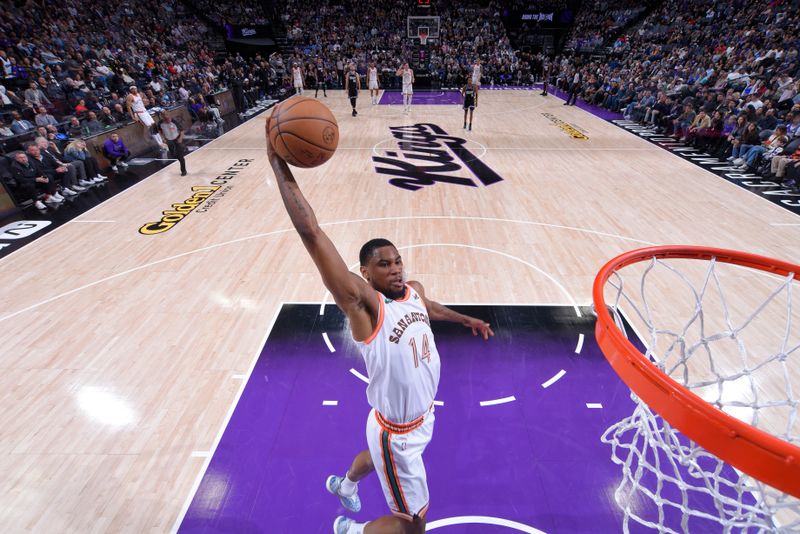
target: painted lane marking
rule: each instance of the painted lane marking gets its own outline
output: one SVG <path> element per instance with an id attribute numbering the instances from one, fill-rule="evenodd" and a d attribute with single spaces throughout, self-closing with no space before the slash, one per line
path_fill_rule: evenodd
<path id="1" fill-rule="evenodd" d="M 484 401 L 480 401 L 480 406 L 484 407 L 485 406 L 490 406 L 507 403 L 512 402 L 517 399 L 512 395 L 507 397 L 496 399 Z"/>
<path id="2" fill-rule="evenodd" d="M 336 351 L 329 338 L 327 332 L 322 332 L 322 336 L 330 352 L 332 353 L 336 352 Z"/>
<path id="3" fill-rule="evenodd" d="M 586 403 L 586 407 L 590 409 L 602 409 L 603 407 L 601 403 Z"/>
<path id="4" fill-rule="evenodd" d="M 548 273 L 540 268 L 516 256 L 497 250 L 478 246 L 459 243 L 426 243 L 399 247 L 398 251 L 427 247 L 458 247 L 492 253 L 504 257 L 514 260 L 534 270 L 548 279 L 566 296 L 577 316 L 582 317 L 581 312 L 572 294 L 558 280 Z M 320 306 L 319 315 L 324 315 L 327 302 L 331 292 L 326 290 Z M 348 268 L 352 271 L 360 262 L 356 262 Z"/>
<path id="5" fill-rule="evenodd" d="M 435 520 L 427 524 L 426 529 L 430 531 L 438 528 L 456 525 L 473 524 L 477 524 L 501 526 L 528 534 L 546 534 L 545 532 L 521 523 L 500 518 L 488 516 L 458 516 Z"/>
<path id="6" fill-rule="evenodd" d="M 186 498 L 181 509 L 172 526 L 171 534 L 177 534 L 179 528 L 191 504 L 208 469 L 212 457 L 218 447 L 225 430 L 242 395 L 247 381 L 245 380 L 241 384 L 232 403 L 229 408 L 224 420 L 215 437 L 211 448 L 206 456 L 202 467 L 196 477 L 191 489 Z M 266 343 L 268 338 L 283 307 L 284 302 L 280 302 L 276 311 L 252 360 L 247 375 L 247 379 L 251 376 L 262 350 Z"/>
<path id="7" fill-rule="evenodd" d="M 350 373 L 357 377 L 359 379 L 368 384 L 370 383 L 368 378 L 356 370 L 352 368 L 351 367 L 350 372 Z"/>
<path id="8" fill-rule="evenodd" d="M 233 244 L 289 233 L 295 233 L 294 228 L 287 228 L 243 237 L 202 247 L 140 265 L 64 292 L 1 317 L 0 323 L 20 314 L 34 309 L 64 297 L 105 282 L 167 262 L 198 253 L 215 249 Z M 652 246 L 656 243 L 619 235 L 588 229 L 532 221 L 472 216 L 459 216 L 434 215 L 430 216 L 414 216 L 384 217 L 338 221 L 320 223 L 321 227 L 358 223 L 407 220 L 436 220 L 441 219 L 454 220 L 472 220 L 494 222 L 506 222 L 569 230 L 607 237 L 611 237 Z M 18 252 L 21 248 L 3 257 L 0 261 L 4 261 Z M 126 193 L 147 180 L 143 180 L 125 190 Z M 326 303 L 324 299 L 319 314 L 323 316 Z M 62 225 L 52 231 L 49 235 L 68 225 Z M 89 210 L 91 211 L 103 204 Z"/>
<path id="9" fill-rule="evenodd" d="M 381 145 L 388 143 L 395 143 L 399 140 L 397 138 L 391 137 L 378 142 L 372 147 L 371 151 L 373 155 L 379 157 L 384 156 L 378 151 L 381 150 L 384 152 L 391 150 L 397 150 L 396 146 L 384 148 Z M 481 143 L 470 139 L 467 141 L 477 145 L 484 151 L 469 161 L 482 159 L 487 154 L 488 148 Z M 362 150 L 359 148 L 353 148 L 353 150 Z"/>
<path id="10" fill-rule="evenodd" d="M 338 401 L 336 400 L 323 400 L 322 403 L 323 406 L 336 406 L 338 405 Z"/>
<path id="11" fill-rule="evenodd" d="M 443 401 L 439 401 L 435 400 L 433 402 L 434 406 L 444 406 L 444 402 Z"/>
<path id="12" fill-rule="evenodd" d="M 575 353 L 579 355 L 581 351 L 583 346 L 584 340 L 584 334 L 580 333 L 579 336 L 578 342 L 576 347 L 575 349 Z"/>
<path id="13" fill-rule="evenodd" d="M 559 380 L 566 374 L 565 370 L 561 369 L 561 370 L 548 380 L 545 382 L 541 384 L 542 388 L 547 388 L 549 387 Z"/>

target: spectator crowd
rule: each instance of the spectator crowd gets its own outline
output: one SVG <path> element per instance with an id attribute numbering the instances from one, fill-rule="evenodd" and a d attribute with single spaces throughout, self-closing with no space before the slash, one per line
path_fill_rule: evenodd
<path id="1" fill-rule="evenodd" d="M 780 181 L 794 188 L 800 179 L 800 58 L 800 13 L 796 4 L 774 1 L 666 0 L 626 36 L 624 49 L 599 60 L 587 60 L 579 56 L 555 58 L 552 64 L 552 82 L 588 103 L 622 113 L 625 118 L 639 122 L 664 135 L 668 135 L 727 159 L 741 171 Z"/>
<path id="2" fill-rule="evenodd" d="M 408 6 L 401 3 L 364 3 L 347 0 L 342 2 L 303 0 L 290 0 L 283 4 L 277 17 L 284 28 L 293 50 L 288 57 L 273 57 L 270 62 L 287 84 L 291 66 L 295 63 L 303 67 L 307 74 L 314 73 L 317 58 L 322 59 L 328 86 L 343 86 L 343 74 L 348 64 L 355 63 L 358 72 L 364 75 L 370 62 L 374 62 L 384 74 L 382 79 L 386 87 L 404 61 L 412 63 L 415 42 L 409 38 L 407 26 Z M 498 2 L 457 2 L 453 0 L 441 0 L 436 3 L 436 14 L 440 22 L 438 37 L 428 42 L 427 51 L 429 56 L 415 72 L 428 74 L 441 85 L 452 86 L 460 85 L 467 78 L 476 59 L 482 60 L 484 78 L 488 81 L 509 83 L 520 68 L 500 15 L 503 6 Z"/>

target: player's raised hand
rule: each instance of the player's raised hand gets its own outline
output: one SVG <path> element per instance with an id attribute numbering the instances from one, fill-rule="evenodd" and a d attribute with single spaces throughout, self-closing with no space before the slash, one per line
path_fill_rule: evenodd
<path id="1" fill-rule="evenodd" d="M 488 340 L 490 336 L 494 336 L 494 333 L 490 327 L 490 324 L 476 318 L 468 317 L 463 323 L 465 327 L 470 328 L 474 337 L 480 334 L 484 340 Z"/>

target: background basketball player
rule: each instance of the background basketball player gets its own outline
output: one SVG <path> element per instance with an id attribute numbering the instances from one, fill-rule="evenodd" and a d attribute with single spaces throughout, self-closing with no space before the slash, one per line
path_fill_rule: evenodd
<path id="1" fill-rule="evenodd" d="M 166 150 L 167 146 L 163 141 L 159 133 L 153 130 L 154 120 L 147 110 L 136 86 L 129 86 L 129 93 L 126 98 L 126 103 L 128 111 L 133 120 L 143 125 L 146 133 L 150 135 L 153 140 L 158 144 L 161 149 Z"/>
<path id="2" fill-rule="evenodd" d="M 378 103 L 379 88 L 378 77 L 378 73 L 377 68 L 375 62 L 370 62 L 368 69 L 368 87 L 371 99 L 372 104 L 375 105 Z"/>
<path id="3" fill-rule="evenodd" d="M 543 74 L 542 78 L 543 84 L 543 88 L 541 96 L 548 96 L 548 86 L 550 78 L 553 72 L 553 65 L 545 57 L 543 67 Z"/>
<path id="4" fill-rule="evenodd" d="M 415 80 L 413 70 L 409 67 L 408 63 L 404 63 L 398 70 L 396 74 L 402 77 L 402 90 L 404 109 L 406 113 L 410 112 L 413 95 L 413 84 Z"/>
<path id="5" fill-rule="evenodd" d="M 393 513 L 363 525 L 343 516 L 336 517 L 334 528 L 335 534 L 371 534 L 392 533 L 417 534 L 425 531 L 425 518 L 429 497 L 422 455 L 432 436 L 434 421 L 433 403 L 439 383 L 440 360 L 429 321 L 438 320 L 460 323 L 485 339 L 493 335 L 490 325 L 482 320 L 460 314 L 426 297 L 423 286 L 418 282 L 406 281 L 401 258 L 395 246 L 385 239 L 374 239 L 366 243 L 360 251 L 361 277 L 350 272 L 332 242 L 319 226 L 314 213 L 298 186 L 287 164 L 278 156 L 270 144 L 267 150 L 283 201 L 292 222 L 319 271 L 324 284 L 348 319 L 352 335 L 364 357 L 370 381 L 366 394 L 372 407 L 367 422 L 368 449 L 358 453 L 345 477 L 329 476 L 325 485 L 351 511 L 360 511 L 361 505 L 357 492 L 357 482 L 377 469 L 384 494 Z"/>
<path id="6" fill-rule="evenodd" d="M 327 74 L 323 62 L 322 58 L 317 58 L 314 70 L 315 84 L 315 98 L 317 98 L 319 89 L 322 88 L 324 97 L 327 97 Z"/>
<path id="7" fill-rule="evenodd" d="M 359 91 L 361 87 L 361 79 L 359 73 L 357 72 L 355 63 L 350 63 L 349 70 L 345 76 L 345 89 L 351 104 L 353 117 L 357 116 L 356 104 Z"/>
<path id="8" fill-rule="evenodd" d="M 474 110 L 477 105 L 477 92 L 471 80 L 468 80 L 466 85 L 461 88 L 461 93 L 464 100 L 463 104 L 464 114 L 464 128 L 467 129 L 472 130 L 472 123 Z M 469 112 L 469 122 L 467 122 L 467 116 Z"/>
<path id="9" fill-rule="evenodd" d="M 293 86 L 296 94 L 301 95 L 303 94 L 303 73 L 302 69 L 298 63 L 294 63 L 292 68 Z"/>
<path id="10" fill-rule="evenodd" d="M 477 95 L 479 91 L 480 85 L 481 83 L 482 69 L 480 58 L 476 58 L 474 63 L 472 67 L 471 81 Z M 477 98 L 476 100 L 476 106 L 477 104 Z"/>

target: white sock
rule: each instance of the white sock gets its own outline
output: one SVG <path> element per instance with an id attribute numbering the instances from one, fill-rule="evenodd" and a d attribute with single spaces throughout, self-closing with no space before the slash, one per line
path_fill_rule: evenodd
<path id="1" fill-rule="evenodd" d="M 357 523 L 353 522 L 348 529 L 347 534 L 363 534 L 364 530 L 365 526 L 366 528 L 367 523 Z"/>
<path id="2" fill-rule="evenodd" d="M 163 145 L 165 144 L 162 139 L 162 138 L 159 133 L 156 133 L 151 136 L 158 145 Z"/>
<path id="3" fill-rule="evenodd" d="M 353 496 L 357 491 L 358 486 L 358 482 L 354 482 L 349 479 L 349 476 L 345 476 L 340 486 L 339 492 L 341 496 L 349 497 Z"/>

